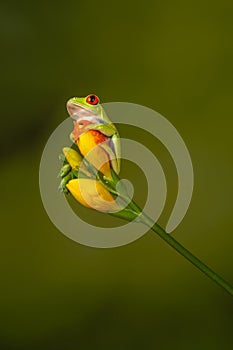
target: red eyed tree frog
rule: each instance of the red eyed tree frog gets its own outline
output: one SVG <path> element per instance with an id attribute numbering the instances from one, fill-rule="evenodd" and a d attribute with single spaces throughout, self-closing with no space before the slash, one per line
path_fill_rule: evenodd
<path id="1" fill-rule="evenodd" d="M 85 97 L 74 97 L 67 101 L 67 109 L 69 114 L 74 120 L 74 129 L 70 136 L 71 140 L 77 144 L 83 156 L 84 156 L 94 147 L 98 144 L 99 151 L 95 154 L 95 158 L 102 158 L 102 160 L 110 162 L 112 169 L 118 174 L 120 170 L 120 139 L 119 134 L 115 126 L 108 117 L 104 109 L 101 105 L 98 96 L 91 94 Z M 92 164 L 96 166 L 95 162 Z"/>

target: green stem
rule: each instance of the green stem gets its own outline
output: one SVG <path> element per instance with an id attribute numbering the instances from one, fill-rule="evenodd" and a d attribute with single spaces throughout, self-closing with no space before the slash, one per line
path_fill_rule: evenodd
<path id="1" fill-rule="evenodd" d="M 165 241 L 178 252 L 195 266 L 211 279 L 217 284 L 220 286 L 231 295 L 233 296 L 233 287 L 220 276 L 206 265 L 189 251 L 177 241 L 161 227 L 157 224 L 152 221 L 145 213 L 142 213 L 140 221 L 147 225 Z"/>
<path id="2" fill-rule="evenodd" d="M 177 241 L 161 227 L 151 219 L 148 215 L 144 213 L 141 209 L 134 201 L 130 201 L 129 206 L 134 214 L 134 215 L 138 216 L 138 221 L 145 224 L 150 228 L 156 233 L 166 242 L 201 271 L 216 283 L 220 286 L 232 296 L 233 296 L 233 287 L 220 276 L 206 265 L 199 259 Z M 109 181 L 107 186 L 106 182 L 105 185 L 111 191 L 115 190 L 116 183 L 120 180 L 118 176 L 115 172 L 112 172 L 113 177 L 113 181 Z M 123 200 L 128 199 L 127 190 L 122 187 L 123 193 L 117 193 Z M 125 218 L 130 221 L 132 218 L 128 213 L 125 213 Z M 99 180 L 104 184 L 103 177 Z"/>

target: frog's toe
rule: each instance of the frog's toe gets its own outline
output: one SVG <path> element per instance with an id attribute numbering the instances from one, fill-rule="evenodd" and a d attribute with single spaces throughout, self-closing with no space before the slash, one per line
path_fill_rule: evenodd
<path id="1" fill-rule="evenodd" d="M 60 170 L 59 174 L 58 176 L 63 178 L 65 176 L 71 171 L 71 166 L 68 164 L 64 164 Z"/>
<path id="2" fill-rule="evenodd" d="M 67 187 L 66 186 L 71 179 L 73 179 L 74 175 L 73 175 L 72 171 L 70 171 L 64 176 L 63 176 L 59 186 L 59 190 L 60 190 L 65 193 L 68 193 Z"/>

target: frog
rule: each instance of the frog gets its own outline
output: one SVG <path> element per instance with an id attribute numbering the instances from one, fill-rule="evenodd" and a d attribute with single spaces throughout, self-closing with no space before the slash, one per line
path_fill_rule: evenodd
<path id="1" fill-rule="evenodd" d="M 77 144 L 83 156 L 84 156 L 97 144 L 105 153 L 105 159 L 107 154 L 111 166 L 115 173 L 119 175 L 120 169 L 120 138 L 119 133 L 116 127 L 112 122 L 101 104 L 98 96 L 94 94 L 90 94 L 85 97 L 73 97 L 68 100 L 67 105 L 67 111 L 74 121 L 74 129 L 70 135 L 70 139 Z M 104 154 L 99 151 L 97 156 L 102 155 L 104 160 Z"/>

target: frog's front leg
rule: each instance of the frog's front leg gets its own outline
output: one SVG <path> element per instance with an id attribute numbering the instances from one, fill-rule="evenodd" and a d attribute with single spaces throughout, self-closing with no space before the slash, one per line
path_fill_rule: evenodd
<path id="1" fill-rule="evenodd" d="M 69 192 L 66 186 L 69 182 L 71 180 L 75 178 L 81 177 L 85 177 L 90 178 L 93 176 L 92 168 L 90 169 L 89 170 L 89 166 L 78 152 L 73 149 L 68 147 L 64 147 L 63 150 L 63 154 L 60 154 L 59 158 L 62 162 L 63 164 L 59 173 L 59 177 L 61 177 L 61 181 L 59 187 L 59 188 L 62 192 L 69 193 Z"/>
<path id="2" fill-rule="evenodd" d="M 115 172 L 119 174 L 120 168 L 120 138 L 118 133 L 114 125 L 109 123 L 110 124 L 93 124 L 85 128 L 91 130 L 96 130 L 100 132 L 109 138 L 109 142 L 106 142 L 102 144 L 101 143 L 101 147 L 105 149 L 106 152 L 110 155 L 112 167 Z"/>
<path id="3" fill-rule="evenodd" d="M 59 158 L 62 162 L 63 164 L 59 173 L 59 177 L 61 177 L 61 181 L 59 187 L 59 189 L 63 192 L 67 193 L 70 191 L 68 191 L 66 186 L 70 180 L 77 176 L 78 172 L 78 169 L 82 161 L 82 157 L 76 151 L 71 148 L 67 147 L 63 147 L 63 154 L 60 154 Z"/>
<path id="4" fill-rule="evenodd" d="M 117 131 L 114 125 L 109 123 L 110 124 L 92 124 L 88 125 L 85 127 L 85 131 L 90 130 L 96 130 L 100 132 L 104 135 L 108 137 L 112 137 L 113 135 L 117 133 Z"/>
<path id="5" fill-rule="evenodd" d="M 58 176 L 61 177 L 61 181 L 59 187 L 60 190 L 65 193 L 69 193 L 69 192 L 66 187 L 66 186 L 71 179 L 73 179 L 73 174 L 71 166 L 67 163 L 63 163 L 63 166 L 61 168 Z M 62 156 L 64 155 L 61 155 L 60 158 L 61 160 Z"/>

